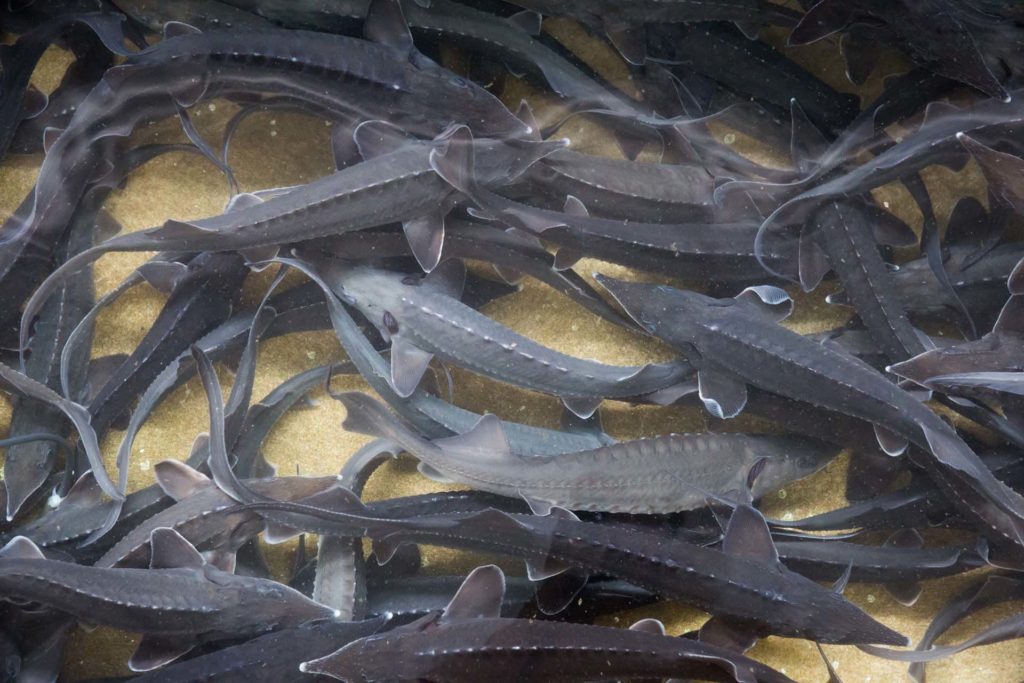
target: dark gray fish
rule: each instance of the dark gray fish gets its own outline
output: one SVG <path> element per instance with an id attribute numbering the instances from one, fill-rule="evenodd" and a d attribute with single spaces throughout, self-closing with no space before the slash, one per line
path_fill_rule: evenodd
<path id="1" fill-rule="evenodd" d="M 749 289 L 734 299 L 717 299 L 664 286 L 622 282 L 599 275 L 599 280 L 645 329 L 697 360 L 700 395 L 711 412 L 721 416 L 735 416 L 745 405 L 747 383 L 766 390 L 865 420 L 873 424 L 881 446 L 889 453 L 899 453 L 912 441 L 931 456 L 923 463 L 930 475 L 958 504 L 963 514 L 977 521 L 980 531 L 1007 554 L 1009 562 L 1020 562 L 1024 548 L 1024 509 L 1020 496 L 994 477 L 965 442 L 938 415 L 871 367 L 830 346 L 819 344 L 779 325 L 777 321 L 787 315 L 791 302 L 784 291 L 769 287 Z"/>
<path id="2" fill-rule="evenodd" d="M 311 658 L 325 656 L 344 644 L 377 633 L 389 626 L 390 620 L 387 616 L 378 616 L 364 621 L 350 622 L 331 620 L 312 622 L 260 636 L 246 642 L 165 666 L 132 679 L 136 683 L 197 683 L 201 682 L 250 683 L 298 683 L 309 680 L 309 676 L 299 671 L 299 665 Z"/>
<path id="3" fill-rule="evenodd" d="M 492 511 L 430 515 L 401 519 L 376 516 L 343 489 L 335 489 L 334 495 L 344 499 L 333 509 L 281 502 L 254 502 L 247 505 L 281 525 L 335 535 L 366 535 L 373 538 L 378 561 L 387 561 L 402 543 L 424 543 L 523 558 L 532 579 L 550 578 L 574 566 L 587 572 L 611 574 L 667 598 L 677 599 L 743 623 L 756 625 L 757 631 L 840 643 L 861 642 L 865 640 L 901 643 L 906 639 L 867 616 L 845 599 L 778 565 L 769 537 L 770 557 L 761 552 L 764 537 L 739 541 L 740 537 L 762 534 L 758 527 L 738 520 L 724 553 L 634 529 L 584 522 L 558 507 L 547 517 Z M 762 520 L 763 534 L 770 536 Z"/>
<path id="4" fill-rule="evenodd" d="M 487 565 L 471 572 L 442 614 L 433 614 L 381 636 L 371 636 L 352 643 L 323 658 L 303 663 L 299 668 L 305 673 L 323 674 L 345 681 L 383 681 L 397 678 L 443 681 L 518 681 L 522 680 L 585 681 L 608 676 L 615 678 L 658 678 L 680 676 L 719 681 L 790 681 L 786 676 L 736 653 L 696 641 L 666 637 L 660 622 L 649 620 L 628 630 L 582 625 L 499 617 L 505 591 L 505 576 L 495 565 Z M 593 656 L 579 656 L 582 651 Z"/>
<path id="5" fill-rule="evenodd" d="M 766 0 L 727 0 L 713 3 L 691 0 L 636 0 L 587 2 L 583 1 L 561 2 L 557 0 L 515 0 L 514 4 L 545 15 L 572 17 L 592 29 L 604 33 L 626 60 L 634 64 L 642 64 L 647 59 L 644 24 L 662 25 L 667 24 L 721 21 L 733 22 L 742 27 L 748 37 L 755 35 L 762 25 L 771 24 L 794 26 L 800 15 L 787 8 Z"/>
<path id="6" fill-rule="evenodd" d="M 789 45 L 802 45 L 818 40 L 855 24 L 862 30 L 869 30 L 905 49 L 914 61 L 944 76 L 976 88 L 991 97 L 1008 100 L 1010 95 L 989 68 L 979 48 L 978 38 L 971 34 L 971 19 L 981 15 L 966 8 L 964 4 L 945 0 L 905 1 L 890 2 L 875 0 L 823 0 L 812 7 L 790 34 Z"/>
<path id="7" fill-rule="evenodd" d="M 230 469 L 224 435 L 224 410 L 218 379 L 209 360 L 200 351 L 194 350 L 210 408 L 210 467 L 219 488 L 289 531 L 282 535 L 293 535 L 303 528 L 323 535 L 371 537 L 379 563 L 384 564 L 406 543 L 425 543 L 477 551 L 491 551 L 525 560 L 530 579 L 543 580 L 577 567 L 576 577 L 584 580 L 589 573 L 607 573 L 666 597 L 681 600 L 772 633 L 840 643 L 865 642 L 903 643 L 905 638 L 877 622 L 837 594 L 785 569 L 779 562 L 765 519 L 750 506 L 741 506 L 733 513 L 720 551 L 622 527 L 583 522 L 566 509 L 554 507 L 547 516 L 524 515 L 491 508 L 475 512 L 457 512 L 399 517 L 382 515 L 369 508 L 347 489 L 337 487 L 321 495 L 313 505 L 273 501 L 248 490 Z"/>
<path id="8" fill-rule="evenodd" d="M 213 29 L 226 29 L 247 30 L 269 28 L 269 22 L 248 12 L 233 8 L 229 4 L 213 0 L 112 0 L 113 4 L 130 18 L 150 31 L 156 33 L 162 33 L 167 22 L 178 22 L 204 30 Z"/>
<path id="9" fill-rule="evenodd" d="M 888 267 L 879 253 L 876 235 L 882 234 L 889 246 L 906 246 L 917 243 L 916 237 L 904 223 L 885 211 L 863 202 L 851 201 L 830 201 L 815 212 L 812 227 L 804 229 L 800 245 L 800 281 L 806 291 L 814 289 L 828 269 L 835 271 L 860 319 L 884 355 L 892 362 L 898 362 L 922 352 L 927 348 L 912 325 L 894 290 Z"/>
<path id="10" fill-rule="evenodd" d="M 1007 374 L 1011 375 L 1024 370 L 1024 355 L 1021 348 L 1021 336 L 1024 332 L 1024 296 L 1013 294 L 1005 304 L 992 330 L 979 339 L 957 343 L 950 346 L 929 350 L 901 363 L 891 366 L 891 371 L 924 386 L 930 386 L 941 377 L 952 377 L 972 375 L 979 377 L 980 381 L 972 386 L 965 383 L 958 386 L 969 388 L 967 395 L 973 395 L 978 390 L 999 387 L 994 378 L 986 378 L 985 373 Z"/>
<path id="11" fill-rule="evenodd" d="M 159 528 L 173 529 L 198 549 L 205 551 L 211 550 L 228 559 L 230 568 L 235 550 L 262 531 L 263 522 L 256 514 L 239 508 L 239 504 L 215 486 L 204 474 L 178 461 L 168 460 L 157 464 L 155 468 L 158 485 L 176 503 L 141 522 L 93 564 L 97 567 L 146 567 L 151 559 L 150 541 L 152 532 Z M 335 478 L 276 477 L 269 479 L 248 480 L 247 485 L 264 495 L 283 500 L 300 500 L 324 491 L 335 483 Z"/>
<path id="12" fill-rule="evenodd" d="M 755 262 L 754 240 L 758 234 L 757 221 L 726 223 L 648 223 L 593 217 L 582 203 L 573 196 L 566 197 L 563 211 L 550 211 L 502 197 L 478 183 L 474 145 L 470 132 L 464 128 L 453 133 L 446 148 L 433 150 L 431 154 L 431 166 L 452 186 L 471 199 L 478 208 L 478 216 L 500 221 L 553 242 L 563 247 L 556 255 L 555 267 L 570 267 L 582 256 L 591 256 L 648 270 L 685 272 L 696 278 L 704 277 L 717 281 L 749 281 L 756 278 L 763 279 L 763 268 Z M 763 256 L 772 263 L 782 256 L 773 252 Z"/>
<path id="13" fill-rule="evenodd" d="M 374 348 L 334 292 L 331 285 L 318 273 L 314 265 L 298 259 L 285 259 L 277 258 L 278 262 L 294 267 L 312 279 L 322 289 L 336 335 L 363 377 L 380 396 L 424 434 L 433 437 L 443 437 L 467 431 L 481 418 L 480 414 L 457 407 L 418 388 L 409 398 L 402 398 L 394 391 L 389 380 L 391 374 L 389 365 Z M 505 432 L 513 452 L 547 454 L 570 452 L 596 447 L 610 442 L 610 437 L 590 431 L 569 432 L 539 428 L 528 425 L 505 422 Z"/>
<path id="14" fill-rule="evenodd" d="M 546 514 L 554 506 L 575 510 L 652 514 L 675 512 L 703 507 L 709 494 L 717 496 L 743 489 L 748 470 L 758 462 L 762 468 L 751 494 L 756 498 L 819 470 L 836 454 L 832 448 L 798 438 L 733 434 L 673 434 L 608 445 L 592 450 L 549 456 L 512 454 L 499 418 L 487 413 L 470 432 L 430 442 L 403 425 L 382 405 L 363 393 L 351 392 L 335 396 L 346 406 L 345 428 L 395 442 L 421 460 L 420 472 L 432 479 L 463 484 L 502 495 L 524 497 L 538 514 Z"/>
<path id="15" fill-rule="evenodd" d="M 452 189 L 435 172 L 429 162 L 432 145 L 379 140 L 376 127 L 366 126 L 356 133 L 363 150 L 383 143 L 387 147 L 364 161 L 265 201 L 251 195 L 242 195 L 243 200 L 235 203 L 232 210 L 218 216 L 187 222 L 171 220 L 156 228 L 113 238 L 73 258 L 59 268 L 38 288 L 27 304 L 23 319 L 29 319 L 39 304 L 47 298 L 52 287 L 64 277 L 111 251 L 239 251 L 255 262 L 274 257 L 280 245 L 402 221 L 414 253 L 426 269 L 434 268 L 440 257 L 444 234 L 445 199 Z M 496 184 L 510 181 L 525 170 L 533 161 L 565 145 L 561 142 L 487 141 L 482 144 L 482 165 L 490 171 L 485 178 Z M 434 144 L 444 144 L 451 132 L 440 136 Z"/>
<path id="16" fill-rule="evenodd" d="M 30 78 L 45 50 L 63 34 L 79 25 L 91 31 L 109 52 L 124 56 L 132 54 L 125 46 L 124 16 L 118 14 L 102 12 L 76 13 L 72 11 L 40 25 L 22 35 L 11 45 L 4 45 L 0 53 L 0 92 L 3 96 L 0 100 L 0 159 L 5 156 L 21 120 L 39 115 L 48 104 L 47 96 L 30 87 Z"/>
<path id="17" fill-rule="evenodd" d="M 655 223 L 671 223 L 685 220 L 712 222 L 719 211 L 713 202 L 714 178 L 700 163 L 670 164 L 641 163 L 584 154 L 565 148 L 550 155 L 527 171 L 526 180 L 531 190 L 545 194 L 561 208 L 567 194 L 576 196 L 597 216 Z"/>
<path id="18" fill-rule="evenodd" d="M 431 359 L 435 357 L 503 382 L 558 396 L 571 411 L 584 418 L 592 415 L 603 398 L 625 398 L 650 394 L 679 384 L 690 375 L 685 363 L 667 363 L 620 367 L 568 356 L 532 341 L 459 302 L 465 270 L 461 263 L 449 261 L 425 279 L 363 266 L 322 260 L 315 267 L 342 299 L 356 306 L 391 342 L 391 386 L 400 397 L 409 397 L 418 385 Z"/>
<path id="19" fill-rule="evenodd" d="M 235 638 L 298 625 L 307 621 L 332 617 L 333 611 L 276 582 L 235 576 L 209 565 L 195 549 L 172 529 L 156 529 L 151 536 L 152 561 L 149 569 L 116 569 L 88 567 L 47 559 L 30 540 L 20 537 L 7 544 L 0 560 L 0 594 L 4 599 L 37 602 L 89 622 L 144 633 L 144 637 L 128 663 L 135 672 L 154 669 L 185 654 L 199 643 Z"/>

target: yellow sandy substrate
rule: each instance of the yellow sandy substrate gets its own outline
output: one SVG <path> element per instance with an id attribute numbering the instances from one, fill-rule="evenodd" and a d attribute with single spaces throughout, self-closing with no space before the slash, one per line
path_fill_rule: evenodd
<path id="1" fill-rule="evenodd" d="M 544 286 L 527 280 L 522 291 L 489 305 L 484 313 L 527 336 L 566 353 L 623 365 L 671 357 L 666 347 L 608 324 Z M 269 112 L 251 116 L 236 138 L 230 160 L 244 191 L 305 183 L 332 170 L 327 126 L 321 121 L 300 115 Z M 191 153 L 163 156 L 135 173 L 124 191 L 114 192 L 107 207 L 129 232 L 157 225 L 168 218 L 189 219 L 221 213 L 228 195 L 224 178 L 210 163 Z M 367 437 L 343 431 L 344 408 L 321 393 L 314 394 L 315 407 L 289 413 L 265 444 L 265 453 L 281 473 L 334 474 Z M 153 465 L 166 458 L 184 459 L 195 436 L 209 427 L 202 387 L 194 380 L 171 395 L 142 429 L 129 464 L 132 490 L 153 482 Z M 912 608 L 900 606 L 877 584 L 852 584 L 845 595 L 876 618 L 917 641 L 938 609 L 982 573 L 976 570 L 969 575 L 926 583 L 922 599 Z M 454 370 L 455 403 L 522 422 L 554 428 L 560 410 L 557 401 Z M 276 338 L 261 344 L 254 398 L 260 398 L 281 382 L 304 369 L 345 358 L 331 331 Z M 131 291 L 99 318 L 93 356 L 132 351 L 159 312 L 165 297 L 143 285 Z M 137 639 L 134 635 L 103 628 L 76 632 L 67 651 L 64 680 L 127 674 L 125 662 Z M 1019 681 L 1024 675 L 1024 650 L 1018 641 L 977 649 L 928 667 L 930 682 Z M 608 401 L 601 411 L 607 431 L 619 438 L 706 429 L 704 415 L 694 409 L 637 407 Z M 798 517 L 844 505 L 845 455 L 817 475 L 767 499 L 764 507 L 770 515 Z M 802 682 L 828 680 L 813 643 L 772 637 L 761 641 L 750 654 Z M 610 80 L 630 89 L 626 67 L 607 46 L 570 21 L 547 20 L 544 28 Z M 906 666 L 870 657 L 852 647 L 828 646 L 824 648 L 844 682 L 861 683 L 902 680 Z M 33 184 L 42 156 L 10 157 L 0 167 L 0 220 L 9 215 Z M 968 191 L 984 197 L 974 164 L 958 175 L 939 168 L 926 173 L 940 219 L 944 222 L 956 198 Z M 384 467 L 371 481 L 366 496 L 373 499 L 421 493 L 435 488 L 404 461 Z M 824 288 L 808 296 L 797 296 L 796 314 L 787 324 L 802 332 L 828 329 L 842 322 L 847 311 L 824 304 Z M 672 602 L 612 617 L 606 623 L 625 626 L 642 616 L 662 618 L 671 634 L 698 627 L 707 615 Z M 818 72 L 826 72 L 833 87 L 849 91 L 834 45 L 824 44 L 793 50 L 791 56 Z M 95 268 L 97 296 L 108 291 L 148 258 L 148 254 L 117 254 L 104 257 Z M 575 121 L 562 131 L 579 151 L 616 156 L 617 150 L 598 127 Z M 438 573 L 465 572 L 483 558 L 427 548 L 424 571 Z M 234 105 L 219 101 L 197 107 L 193 114 L 199 129 L 215 142 Z M 48 52 L 33 79 L 46 92 L 55 87 L 68 63 L 68 55 L 55 47 Z M 542 120 L 554 114 L 545 107 L 550 101 L 509 76 L 503 85 L 502 96 L 511 107 L 527 94 Z M 1020 608 L 1020 604 L 987 610 L 951 631 L 951 643 Z M 899 189 L 883 188 L 877 195 L 890 209 L 916 226 L 921 216 Z M 145 128 L 138 140 L 184 141 L 179 128 L 171 122 Z M 291 563 L 292 545 L 267 547 L 273 566 L 283 577 Z M 771 151 L 742 135 L 734 136 L 736 147 L 759 160 L 771 159 Z M 262 272 L 247 281 L 244 304 L 251 305 L 271 276 Z M 578 271 L 628 275 L 624 268 L 586 261 Z M 122 433 L 114 431 L 103 443 L 109 469 Z M 859 93 L 869 100 L 881 90 L 881 79 L 876 75 Z M 367 389 L 361 380 L 338 378 L 337 388 Z M 10 401 L 1 397 L 0 426 L 10 422 Z M 743 416 L 729 426 L 738 430 L 755 424 Z M 230 371 L 219 369 L 225 392 L 231 388 Z M 519 571 L 515 563 L 502 562 L 507 569 Z M 459 55 L 453 54 L 452 65 L 459 68 Z"/>

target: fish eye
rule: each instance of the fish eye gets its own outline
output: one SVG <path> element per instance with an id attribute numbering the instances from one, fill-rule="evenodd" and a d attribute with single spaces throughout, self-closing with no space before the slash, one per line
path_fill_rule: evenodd
<path id="1" fill-rule="evenodd" d="M 453 76 L 449 78 L 449 82 L 453 85 L 457 87 L 464 88 L 468 88 L 468 82 L 463 78 L 454 74 Z"/>
<path id="2" fill-rule="evenodd" d="M 399 331 L 399 325 L 397 320 L 390 311 L 385 311 L 383 314 L 383 325 L 390 335 L 396 335 Z"/>
<path id="3" fill-rule="evenodd" d="M 404 277 L 401 281 L 402 284 L 408 286 L 418 286 L 421 284 L 421 280 L 418 276 L 411 275 Z"/>

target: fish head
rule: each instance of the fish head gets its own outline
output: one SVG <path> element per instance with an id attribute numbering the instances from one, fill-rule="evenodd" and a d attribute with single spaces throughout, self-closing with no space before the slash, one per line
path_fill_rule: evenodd
<path id="1" fill-rule="evenodd" d="M 731 306 L 734 301 L 715 299 L 695 292 L 682 290 L 667 286 L 648 283 L 626 282 L 595 273 L 595 278 L 637 324 L 650 333 L 672 344 L 692 342 L 699 336 L 703 321 L 716 309 Z"/>
<path id="2" fill-rule="evenodd" d="M 337 262 L 331 265 L 328 281 L 334 291 L 342 300 L 358 309 L 381 333 L 386 340 L 399 332 L 403 294 L 407 290 L 420 284 L 422 278 L 366 266 Z"/>
<path id="3" fill-rule="evenodd" d="M 782 453 L 768 458 L 753 484 L 752 493 L 755 499 L 819 471 L 837 455 L 836 449 L 808 439 L 787 438 Z"/>
<path id="4" fill-rule="evenodd" d="M 431 614 L 412 623 L 387 631 L 367 636 L 347 644 L 338 650 L 324 657 L 300 664 L 302 673 L 326 675 L 343 681 L 377 681 L 420 678 L 422 675 L 402 675 L 413 672 L 405 671 L 410 667 L 417 668 L 430 663 L 415 658 L 417 647 L 407 642 L 408 637 L 433 629 L 438 619 L 438 614 Z M 427 672 L 417 671 L 422 674 Z"/>
<path id="5" fill-rule="evenodd" d="M 233 574 L 216 568 L 211 565 L 205 565 L 203 571 L 206 579 L 215 584 L 225 591 L 233 591 L 238 597 L 240 608 L 246 623 L 259 624 L 265 626 L 267 630 L 293 627 L 315 619 L 336 618 L 341 615 L 338 611 L 316 602 L 286 585 L 275 581 Z"/>

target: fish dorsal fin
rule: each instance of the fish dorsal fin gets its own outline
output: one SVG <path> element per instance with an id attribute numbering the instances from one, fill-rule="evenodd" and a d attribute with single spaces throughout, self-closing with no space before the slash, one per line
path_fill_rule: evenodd
<path id="1" fill-rule="evenodd" d="M 530 35 L 536 36 L 541 32 L 542 16 L 539 12 L 528 10 L 523 10 L 512 15 L 506 18 L 507 22 Z"/>
<path id="2" fill-rule="evenodd" d="M 153 260 L 140 265 L 136 270 L 143 278 L 149 284 L 159 291 L 169 295 L 188 274 L 188 268 L 185 264 L 175 261 L 161 261 Z"/>
<path id="3" fill-rule="evenodd" d="M 253 193 L 241 192 L 231 197 L 226 206 L 225 213 L 236 211 L 259 205 L 264 203 L 263 199 Z"/>
<path id="4" fill-rule="evenodd" d="M 910 528 L 905 528 L 894 533 L 885 541 L 884 545 L 890 547 L 920 549 L 924 546 L 924 540 L 921 535 L 917 530 Z"/>
<path id="5" fill-rule="evenodd" d="M 472 134 L 468 126 L 454 126 L 437 138 L 444 143 L 431 150 L 429 160 L 432 169 L 453 188 L 471 197 L 478 193 L 475 175 L 475 153 Z"/>
<path id="6" fill-rule="evenodd" d="M 664 625 L 660 620 L 653 618 L 646 618 L 638 621 L 629 626 L 629 630 L 664 636 L 666 632 Z"/>
<path id="7" fill-rule="evenodd" d="M 961 132 L 957 134 L 957 138 L 966 150 L 974 157 L 988 182 L 990 192 L 999 197 L 1016 211 L 1020 211 L 1024 204 L 1024 180 L 1020 177 L 1024 169 L 1024 159 L 1014 155 L 999 151 L 980 142 Z"/>
<path id="8" fill-rule="evenodd" d="M 486 565 L 474 569 L 466 578 L 443 612 L 442 620 L 488 618 L 496 618 L 500 616 L 505 590 L 505 577 L 501 569 L 494 565 Z"/>
<path id="9" fill-rule="evenodd" d="M 411 342 L 401 337 L 393 337 L 391 348 L 391 385 L 395 392 L 404 399 L 411 396 L 419 384 L 432 358 L 433 354 L 416 346 Z"/>
<path id="10" fill-rule="evenodd" d="M 1018 336 L 1024 336 L 1024 296 L 1017 294 L 1013 294 L 1004 305 L 993 328 L 993 333 L 1004 334 L 1008 334 Z"/>
<path id="11" fill-rule="evenodd" d="M 441 210 L 426 213 L 403 223 L 403 230 L 413 254 L 421 268 L 428 273 L 432 273 L 440 263 L 443 249 L 445 232 L 445 213 Z"/>
<path id="12" fill-rule="evenodd" d="M 580 199 L 571 194 L 566 196 L 566 198 L 563 209 L 563 212 L 569 215 L 580 217 L 589 217 L 590 214 L 586 207 Z"/>
<path id="13" fill-rule="evenodd" d="M 798 268 L 799 280 L 803 291 L 808 292 L 813 291 L 820 283 L 824 277 L 831 269 L 831 264 L 826 253 L 819 242 L 819 238 L 815 230 L 803 230 L 799 236 L 798 245 Z"/>
<path id="14" fill-rule="evenodd" d="M 186 461 L 191 468 L 194 465 L 199 466 L 208 461 L 209 453 L 209 433 L 203 432 L 196 436 L 191 447 L 189 455 Z"/>
<path id="15" fill-rule="evenodd" d="M 743 304 L 745 308 L 770 321 L 779 322 L 786 319 L 793 312 L 793 301 L 786 291 L 778 287 L 767 285 L 759 285 L 746 288 L 735 297 L 736 301 Z"/>
<path id="16" fill-rule="evenodd" d="M 925 109 L 925 114 L 921 126 L 923 128 L 927 127 L 942 119 L 951 117 L 958 116 L 964 113 L 962 109 L 944 100 L 937 100 L 928 104 Z"/>
<path id="17" fill-rule="evenodd" d="M 506 434 L 498 417 L 489 413 L 482 416 L 470 430 L 462 434 L 435 440 L 436 445 L 447 451 L 458 452 L 462 454 L 469 454 L 480 461 L 493 460 L 506 460 L 512 456 Z"/>
<path id="18" fill-rule="evenodd" d="M 581 419 L 588 419 L 595 413 L 603 401 L 603 397 L 585 397 L 563 396 L 560 398 L 565 408 Z"/>
<path id="19" fill-rule="evenodd" d="M 84 509 L 90 508 L 99 504 L 102 500 L 102 492 L 91 470 L 83 474 L 75 483 L 61 502 L 62 506 L 74 507 Z"/>
<path id="20" fill-rule="evenodd" d="M 516 117 L 530 128 L 530 134 L 531 138 L 538 141 L 541 140 L 540 128 L 532 108 L 526 99 L 522 99 L 516 112 Z"/>
<path id="21" fill-rule="evenodd" d="M 791 118 L 791 133 L 790 148 L 793 164 L 801 173 L 809 173 L 816 168 L 828 147 L 828 142 L 822 133 L 810 120 L 796 98 L 791 98 L 790 102 Z"/>
<path id="22" fill-rule="evenodd" d="M 414 42 L 400 4 L 399 0 L 371 0 L 368 7 L 364 24 L 364 35 L 367 40 L 391 47 L 405 55 L 412 55 L 416 53 Z"/>
<path id="23" fill-rule="evenodd" d="M 385 121 L 377 120 L 371 120 L 359 124 L 351 134 L 360 156 L 366 160 L 392 153 L 415 141 L 401 129 Z"/>
<path id="24" fill-rule="evenodd" d="M 160 527 L 153 530 L 150 536 L 151 554 L 150 569 L 188 568 L 202 568 L 206 563 L 201 554 L 183 537 L 175 530 L 165 527 Z"/>
<path id="25" fill-rule="evenodd" d="M 722 551 L 731 555 L 764 562 L 777 569 L 781 567 L 778 554 L 768 526 L 763 515 L 750 505 L 737 505 L 729 520 L 722 543 Z"/>
<path id="26" fill-rule="evenodd" d="M 201 34 L 203 32 L 193 25 L 179 21 L 169 21 L 164 24 L 162 33 L 164 39 L 169 39 L 181 36 Z"/>
<path id="27" fill-rule="evenodd" d="M 423 278 L 422 284 L 440 293 L 455 299 L 461 299 L 464 291 L 466 279 L 466 268 L 464 262 L 460 259 L 448 259 L 441 263 Z"/>
<path id="28" fill-rule="evenodd" d="M 56 141 L 64 131 L 63 129 L 55 127 L 46 127 L 43 132 L 43 145 L 44 153 L 48 153 Z"/>
<path id="29" fill-rule="evenodd" d="M 167 460 L 157 463 L 154 469 L 156 479 L 158 484 L 165 494 L 177 501 L 181 501 L 210 486 L 212 482 L 207 476 L 184 463 L 173 460 Z"/>
<path id="30" fill-rule="evenodd" d="M 16 536 L 0 549 L 0 558 L 7 559 L 45 559 L 45 557 L 37 545 L 31 540 L 24 536 Z"/>

